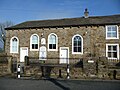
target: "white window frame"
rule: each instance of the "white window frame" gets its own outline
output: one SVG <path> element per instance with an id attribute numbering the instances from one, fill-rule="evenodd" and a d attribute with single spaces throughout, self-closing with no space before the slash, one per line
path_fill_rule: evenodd
<path id="1" fill-rule="evenodd" d="M 116 25 L 107 25 L 106 28 L 106 39 L 119 39 L 119 33 L 118 26 Z M 108 27 L 112 27 L 113 26 L 117 26 L 117 37 L 108 37 L 107 33 L 108 31 Z"/>
<path id="2" fill-rule="evenodd" d="M 109 59 L 119 59 L 119 44 L 106 44 L 106 57 Z M 116 45 L 117 47 L 117 58 L 109 58 L 108 55 L 108 46 L 113 46 Z"/>
<path id="3" fill-rule="evenodd" d="M 52 33 L 48 35 L 48 51 L 58 51 L 58 38 L 56 34 L 54 33 Z M 55 35 L 56 37 L 56 49 L 49 49 L 49 39 L 51 35 Z"/>
<path id="4" fill-rule="evenodd" d="M 83 54 L 83 38 L 81 35 L 77 34 L 73 36 L 72 39 L 72 54 Z M 81 50 L 82 52 L 74 52 L 74 37 L 75 37 L 78 36 L 80 37 L 82 41 L 81 42 L 82 45 Z"/>
<path id="5" fill-rule="evenodd" d="M 39 51 L 39 36 L 37 34 L 32 34 L 30 38 L 30 51 Z M 38 49 L 32 49 L 32 36 L 33 36 L 36 35 L 38 38 Z"/>
<path id="6" fill-rule="evenodd" d="M 13 36 L 10 41 L 10 53 L 18 53 L 19 49 L 19 41 L 18 37 L 14 36 Z M 12 51 L 12 41 L 15 37 L 17 40 L 17 51 L 15 52 Z"/>

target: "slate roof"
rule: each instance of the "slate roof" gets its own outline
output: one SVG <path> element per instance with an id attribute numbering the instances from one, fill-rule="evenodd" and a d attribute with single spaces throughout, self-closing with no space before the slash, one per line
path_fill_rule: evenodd
<path id="1" fill-rule="evenodd" d="M 72 26 L 79 26 L 94 25 L 109 25 L 116 24 L 120 24 L 120 14 L 116 15 L 102 16 L 93 16 L 86 18 L 82 17 L 78 18 L 71 18 L 61 19 L 45 20 L 29 21 L 24 22 L 13 26 L 11 27 L 6 28 L 6 30 L 15 29 L 21 29 L 36 28 L 44 28 L 57 27 Z"/>

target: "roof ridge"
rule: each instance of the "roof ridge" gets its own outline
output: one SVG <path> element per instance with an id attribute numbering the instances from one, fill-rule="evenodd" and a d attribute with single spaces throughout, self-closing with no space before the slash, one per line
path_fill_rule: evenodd
<path id="1" fill-rule="evenodd" d="M 116 16 L 120 16 L 120 14 L 112 14 L 114 15 L 109 15 L 97 16 L 88 16 L 91 17 L 109 17 Z"/>
<path id="2" fill-rule="evenodd" d="M 11 27 L 7 28 L 6 27 L 6 31 L 8 28 L 8 30 L 10 29 L 14 29 L 27 28 L 37 28 L 35 27 L 39 28 L 48 27 L 54 27 L 65 26 L 69 26 L 73 25 L 71 26 L 82 25 L 98 25 L 113 24 L 120 24 L 120 14 L 116 14 L 118 15 L 113 15 L 99 16 L 89 16 L 88 18 L 84 18 L 82 15 L 82 17 L 70 18 L 54 19 L 41 20 L 27 21 L 23 22 L 19 24 L 17 24 Z"/>
<path id="3" fill-rule="evenodd" d="M 84 16 L 80 16 L 82 17 L 78 17 L 70 18 L 71 17 L 65 18 L 59 18 L 51 19 L 53 18 L 49 19 L 45 19 L 44 21 L 44 19 L 38 20 L 34 20 L 24 21 L 27 22 L 32 22 L 45 21 L 51 21 L 58 20 L 62 20 L 75 19 L 84 18 Z M 96 16 L 90 16 L 87 18 L 94 18 L 101 17 L 105 17 L 116 16 L 120 16 L 120 14 L 116 14 L 114 15 L 108 15 L 98 16 L 100 15 Z M 24 22 L 23 21 L 23 23 L 24 23 Z"/>

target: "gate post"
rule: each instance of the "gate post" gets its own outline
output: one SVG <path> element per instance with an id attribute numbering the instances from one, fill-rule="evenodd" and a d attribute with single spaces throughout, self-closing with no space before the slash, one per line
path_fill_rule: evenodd
<path id="1" fill-rule="evenodd" d="M 116 77 L 117 71 L 115 69 L 113 72 L 113 78 L 116 79 Z"/>
<path id="2" fill-rule="evenodd" d="M 96 64 L 97 58 L 93 57 L 85 57 L 83 61 L 83 67 L 84 73 L 86 78 L 93 78 L 98 77 L 96 75 L 97 73 L 96 68 Z"/>
<path id="3" fill-rule="evenodd" d="M 69 72 L 69 64 L 67 64 L 67 79 L 70 79 Z"/>
<path id="4" fill-rule="evenodd" d="M 20 78 L 20 64 L 18 64 L 17 73 L 17 77 Z"/>
<path id="5" fill-rule="evenodd" d="M 62 78 L 61 71 L 61 69 L 59 69 L 59 78 Z"/>
<path id="6" fill-rule="evenodd" d="M 29 57 L 27 56 L 26 55 L 24 59 L 25 61 L 25 66 L 28 66 L 29 64 Z"/>

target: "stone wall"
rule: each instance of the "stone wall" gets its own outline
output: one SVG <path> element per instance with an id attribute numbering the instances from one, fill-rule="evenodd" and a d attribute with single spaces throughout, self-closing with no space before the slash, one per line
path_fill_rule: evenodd
<path id="1" fill-rule="evenodd" d="M 100 57 L 98 60 L 97 64 L 98 66 L 98 77 L 101 78 L 108 78 L 108 59 L 105 57 Z"/>
<path id="2" fill-rule="evenodd" d="M 11 62 L 12 56 L 8 56 L 8 55 L 4 53 L 0 53 L 0 76 L 5 76 L 3 75 L 11 74 Z"/>
<path id="3" fill-rule="evenodd" d="M 40 29 L 42 28 L 32 29 L 26 29 L 8 30 L 6 32 L 6 44 L 5 49 L 6 53 L 18 58 L 18 62 L 20 58 L 20 47 L 28 47 L 29 50 L 28 55 L 31 57 L 38 57 L 39 55 L 39 50 L 37 51 L 30 51 L 30 38 L 32 34 L 38 34 L 40 40 L 39 41 L 39 47 L 41 47 L 42 46 L 40 42 L 43 37 L 46 39 L 46 43 L 45 45 L 48 50 L 48 35 L 52 33 L 55 33 L 58 37 L 58 46 L 57 51 L 48 51 L 47 49 L 47 58 L 54 57 L 59 57 L 60 49 L 60 47 L 69 47 L 69 57 L 72 58 L 82 58 L 84 54 L 85 55 L 90 55 L 99 57 L 107 55 L 106 54 L 106 43 L 116 43 L 120 44 L 120 40 L 116 39 L 117 40 L 106 40 L 106 31 L 105 26 L 82 26 L 78 27 L 72 27 L 54 28 L 48 28 Z M 72 37 L 77 34 L 78 34 L 82 36 L 83 38 L 83 54 L 72 54 Z M 16 54 L 14 54 L 10 53 L 10 39 L 14 36 L 18 37 L 19 41 L 19 52 Z M 120 27 L 119 25 L 119 29 L 120 31 Z M 44 34 L 43 35 L 43 36 L 40 35 Z M 120 32 L 118 33 L 120 34 Z M 120 35 L 119 36 L 120 39 Z"/>
<path id="4" fill-rule="evenodd" d="M 42 70 L 43 67 L 41 66 L 25 66 L 25 76 L 35 77 L 36 79 L 36 77 L 39 78 L 45 77 L 49 78 L 47 77 L 52 78 L 61 78 L 66 79 L 67 77 L 67 67 L 52 66 L 48 66 L 44 67 L 44 69 L 44 71 L 43 72 Z M 70 74 L 69 74 L 71 79 L 76 79 L 83 78 L 83 75 L 82 68 L 80 68 L 70 67 Z M 44 72 L 43 76 L 42 74 Z M 61 72 L 61 77 L 60 75 Z"/>
<path id="5" fill-rule="evenodd" d="M 85 59 L 84 57 L 83 63 L 83 67 L 85 76 L 88 77 L 93 77 L 97 76 L 97 67 L 96 63 L 98 59 L 99 58 L 87 57 Z"/>
<path id="6" fill-rule="evenodd" d="M 83 58 L 83 59 L 82 63 L 79 63 L 79 66 L 77 62 L 73 64 L 70 63 L 70 69 L 69 67 L 70 72 L 69 74 L 71 79 L 88 79 L 86 78 L 92 79 L 90 78 L 94 79 L 98 78 L 103 79 L 113 79 L 113 71 L 116 70 L 117 72 L 116 77 L 119 78 L 120 76 L 120 67 L 119 69 L 115 68 L 117 69 L 110 69 L 108 66 L 108 59 L 105 57 L 87 57 Z M 61 73 L 61 77 L 65 79 L 67 76 L 67 65 L 61 65 L 55 64 L 57 65 L 44 63 L 40 64 L 38 61 L 37 64 L 33 63 L 35 64 L 30 64 L 26 66 L 25 67 L 25 75 L 28 76 L 38 77 L 41 78 L 42 76 L 47 77 L 55 78 L 59 78 L 60 71 Z"/>

